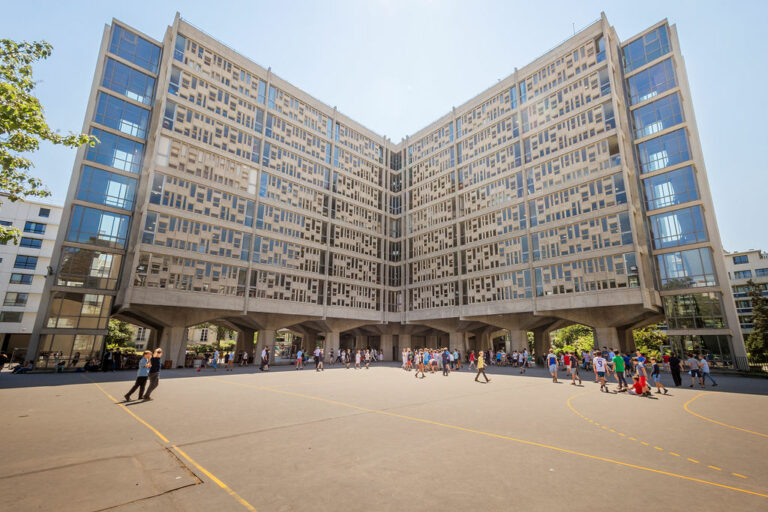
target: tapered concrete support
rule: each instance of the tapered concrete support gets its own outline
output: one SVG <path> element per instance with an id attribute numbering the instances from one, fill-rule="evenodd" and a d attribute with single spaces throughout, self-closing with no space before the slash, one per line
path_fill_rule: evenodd
<path id="1" fill-rule="evenodd" d="M 433 334 L 426 336 L 426 346 L 429 348 L 438 348 L 438 341 L 439 339 L 437 335 Z"/>
<path id="2" fill-rule="evenodd" d="M 155 329 L 151 329 L 147 342 L 146 347 L 147 350 L 153 350 L 159 346 L 159 342 L 161 334 L 161 330 Z"/>
<path id="3" fill-rule="evenodd" d="M 317 337 L 315 333 L 311 332 L 307 332 L 303 337 L 303 342 L 302 344 L 305 351 L 308 351 L 309 354 L 313 354 L 318 345 Z"/>
<path id="4" fill-rule="evenodd" d="M 602 347 L 606 347 L 610 350 L 618 350 L 620 346 L 619 333 L 617 328 L 613 327 L 594 327 L 595 349 L 602 349 Z"/>
<path id="5" fill-rule="evenodd" d="M 528 335 L 527 331 L 521 330 L 510 330 L 509 333 L 510 342 L 507 351 L 516 351 L 520 352 L 527 348 L 528 344 Z"/>
<path id="6" fill-rule="evenodd" d="M 623 353 L 630 353 L 635 351 L 636 347 L 634 340 L 633 331 L 631 328 L 619 328 L 617 330 L 619 346 L 619 350 Z"/>
<path id="7" fill-rule="evenodd" d="M 541 364 L 541 359 L 546 356 L 550 347 L 550 341 L 549 334 L 546 330 L 538 329 L 534 331 L 534 348 L 536 359 L 535 359 L 537 364 Z"/>
<path id="8" fill-rule="evenodd" d="M 325 332 L 325 338 L 323 348 L 326 361 L 330 358 L 331 350 L 333 350 L 333 355 L 334 359 L 338 356 L 340 348 L 340 332 L 335 332 L 331 331 L 329 332 Z"/>
<path id="9" fill-rule="evenodd" d="M 380 349 L 383 355 L 385 361 L 393 361 L 393 336 L 390 334 L 382 334 L 380 337 Z"/>
<path id="10" fill-rule="evenodd" d="M 466 349 L 465 346 L 465 332 L 449 332 L 449 348 L 451 351 L 458 350 L 464 353 Z"/>
<path id="11" fill-rule="evenodd" d="M 186 326 L 173 326 L 163 328 L 160 346 L 163 350 L 163 361 L 171 360 L 174 368 L 183 367 L 185 362 L 187 343 L 188 339 L 187 336 L 188 330 Z"/>
<path id="12" fill-rule="evenodd" d="M 355 349 L 362 349 L 366 348 L 367 343 L 366 342 L 366 337 L 362 335 L 355 335 Z"/>
<path id="13" fill-rule="evenodd" d="M 254 337 L 255 331 L 252 329 L 241 329 L 237 331 L 237 341 L 235 349 L 236 355 L 239 355 L 242 350 L 248 353 L 249 361 L 252 364 L 254 360 L 255 345 L 254 344 Z"/>
<path id="14" fill-rule="evenodd" d="M 274 362 L 274 348 L 276 332 L 275 330 L 261 329 L 263 330 L 258 331 L 256 351 L 255 361 L 260 365 L 261 359 L 261 353 L 265 346 L 270 347 L 268 352 L 270 365 Z"/>
<path id="15" fill-rule="evenodd" d="M 412 339 L 410 334 L 399 334 L 398 337 L 398 341 L 399 349 L 401 350 L 405 348 L 413 348 L 412 345 Z"/>

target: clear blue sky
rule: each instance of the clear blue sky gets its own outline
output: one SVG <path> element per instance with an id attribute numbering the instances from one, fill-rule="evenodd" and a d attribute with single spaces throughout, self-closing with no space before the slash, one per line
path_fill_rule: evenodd
<path id="1" fill-rule="evenodd" d="M 764 223 L 768 193 L 768 166 L 762 152 L 768 144 L 764 123 L 768 117 L 768 57 L 768 1 L 673 1 L 640 0 L 631 2 L 579 0 L 549 0 L 540 2 L 405 0 L 295 1 L 229 0 L 170 2 L 156 0 L 55 2 L 27 0 L 4 3 L 0 20 L 0 37 L 22 40 L 45 39 L 55 45 L 52 57 L 36 69 L 37 91 L 52 126 L 64 132 L 81 130 L 103 26 L 115 17 L 160 40 L 178 9 L 185 19 L 319 99 L 395 142 L 419 129 L 532 60 L 571 35 L 573 29 L 587 26 L 604 12 L 623 40 L 664 18 L 678 26 L 723 243 L 726 250 L 768 249 L 768 229 Z M 43 178 L 53 193 L 52 202 L 64 202 L 75 151 L 46 146 L 34 156 L 35 174 Z"/>

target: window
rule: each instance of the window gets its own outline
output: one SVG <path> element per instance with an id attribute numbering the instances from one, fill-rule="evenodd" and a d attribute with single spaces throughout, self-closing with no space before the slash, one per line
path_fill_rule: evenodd
<path id="1" fill-rule="evenodd" d="M 169 83 L 168 93 L 178 95 L 178 91 L 181 83 L 181 77 L 182 75 L 181 70 L 175 67 L 172 67 Z"/>
<path id="2" fill-rule="evenodd" d="M 746 255 L 741 255 L 737 256 L 734 256 L 733 259 L 734 264 L 747 264 L 748 262 L 748 256 Z"/>
<path id="3" fill-rule="evenodd" d="M 20 247 L 37 249 L 41 248 L 42 244 L 42 240 L 34 238 L 22 237 L 19 244 Z"/>
<path id="4" fill-rule="evenodd" d="M 642 66 L 662 56 L 670 51 L 668 36 L 666 26 L 661 26 L 655 30 L 628 44 L 623 49 L 625 72 L 629 72 Z"/>
<path id="5" fill-rule="evenodd" d="M 24 232 L 28 233 L 41 234 L 45 234 L 46 224 L 39 223 L 27 221 L 24 228 Z"/>
<path id="6" fill-rule="evenodd" d="M 101 124 L 120 131 L 126 134 L 140 138 L 146 138 L 146 133 L 149 117 L 149 111 L 145 109 L 107 94 L 103 93 L 99 93 L 97 106 L 94 121 Z"/>
<path id="7" fill-rule="evenodd" d="M 668 327 L 674 329 L 719 328 L 727 327 L 722 308 L 720 293 L 700 293 L 668 296 L 664 296 L 664 306 Z"/>
<path id="8" fill-rule="evenodd" d="M 77 198 L 81 200 L 127 210 L 131 210 L 134 204 L 136 180 L 132 178 L 84 165 L 78 188 Z"/>
<path id="9" fill-rule="evenodd" d="M 184 62 L 184 55 L 186 44 L 186 38 L 180 34 L 177 34 L 175 42 L 174 51 L 174 59 L 180 62 Z"/>
<path id="10" fill-rule="evenodd" d="M 3 226 L 12 226 L 12 222 L 10 221 L 0 221 L 0 225 Z"/>
<path id="11" fill-rule="evenodd" d="M 46 327 L 52 328 L 106 329 L 108 317 L 113 297 L 104 295 L 67 292 L 52 292 L 48 317 L 46 321 Z"/>
<path id="12" fill-rule="evenodd" d="M 176 104 L 171 102 L 166 102 L 166 104 L 163 119 L 163 128 L 170 130 L 173 130 L 174 123 L 176 110 Z"/>
<path id="13" fill-rule="evenodd" d="M 202 328 L 200 332 L 200 341 L 202 342 L 206 342 L 208 339 L 208 328 Z"/>
<path id="14" fill-rule="evenodd" d="M 745 270 L 741 271 L 735 271 L 734 274 L 734 279 L 750 279 L 752 278 L 752 274 L 751 270 Z"/>
<path id="15" fill-rule="evenodd" d="M 59 286 L 80 287 L 112 290 L 116 289 L 122 260 L 122 255 L 93 250 L 70 247 L 63 247 L 56 283 Z"/>
<path id="16" fill-rule="evenodd" d="M 157 46 L 118 25 L 113 25 L 112 36 L 109 51 L 150 71 L 155 74 L 158 69 L 160 54 L 160 48 Z"/>
<path id="17" fill-rule="evenodd" d="M 71 242 L 84 243 L 119 248 L 124 248 L 126 240 L 129 222 L 129 216 L 102 211 L 97 209 L 75 205 L 67 236 L 67 240 Z"/>
<path id="18" fill-rule="evenodd" d="M 635 131 L 635 137 L 640 138 L 648 136 L 666 129 L 682 122 L 683 118 L 679 97 L 676 93 L 641 107 L 633 111 L 633 115 Z"/>
<path id="19" fill-rule="evenodd" d="M 698 199 L 698 193 L 693 169 L 690 165 L 683 168 L 648 178 L 643 181 L 645 194 L 646 206 L 647 210 L 652 210 L 680 204 Z"/>
<path id="20" fill-rule="evenodd" d="M 107 59 L 102 85 L 111 90 L 147 105 L 151 105 L 155 80 L 151 77 L 111 59 Z"/>
<path id="21" fill-rule="evenodd" d="M 684 128 L 676 131 L 642 143 L 638 145 L 638 150 L 640 157 L 641 169 L 641 173 L 647 173 L 659 170 L 663 168 L 684 162 L 690 159 L 686 133 Z"/>
<path id="22" fill-rule="evenodd" d="M 717 285 L 711 257 L 710 249 L 705 248 L 663 254 L 657 256 L 662 289 L 690 288 Z"/>
<path id="23" fill-rule="evenodd" d="M 29 295 L 28 293 L 11 292 L 7 292 L 5 296 L 3 306 L 25 306 L 27 303 Z"/>
<path id="24" fill-rule="evenodd" d="M 13 284 L 28 285 L 32 284 L 34 276 L 32 274 L 12 273 L 10 277 L 10 283 Z"/>
<path id="25" fill-rule="evenodd" d="M 707 241 L 707 236 L 700 206 L 696 206 L 650 217 L 653 245 L 655 249 L 679 246 Z"/>
<path id="26" fill-rule="evenodd" d="M 38 216 L 42 217 L 46 217 L 46 218 L 50 216 L 50 211 L 52 211 L 48 208 L 40 208 L 39 211 Z"/>
<path id="27" fill-rule="evenodd" d="M 33 256 L 17 255 L 14 264 L 14 268 L 33 270 L 35 269 L 37 265 L 38 257 Z"/>
<path id="28" fill-rule="evenodd" d="M 21 323 L 23 316 L 23 312 L 15 311 L 2 311 L 0 314 L 0 322 L 11 323 Z"/>
<path id="29" fill-rule="evenodd" d="M 596 61 L 598 63 L 604 61 L 606 56 L 605 51 L 605 42 L 604 38 L 601 34 L 596 41 L 597 52 Z"/>
<path id="30" fill-rule="evenodd" d="M 761 269 L 756 269 L 755 273 L 756 277 L 763 277 L 768 276 L 768 268 L 759 268 Z"/>
<path id="31" fill-rule="evenodd" d="M 100 142 L 93 147 L 88 148 L 86 159 L 119 169 L 128 172 L 135 173 L 139 173 L 141 166 L 141 162 L 143 150 L 143 144 L 109 133 L 99 129 L 93 128 L 90 134 L 97 137 Z"/>
<path id="32" fill-rule="evenodd" d="M 673 63 L 671 59 L 667 59 L 629 78 L 627 81 L 629 88 L 630 104 L 633 105 L 645 101 L 677 86 Z"/>

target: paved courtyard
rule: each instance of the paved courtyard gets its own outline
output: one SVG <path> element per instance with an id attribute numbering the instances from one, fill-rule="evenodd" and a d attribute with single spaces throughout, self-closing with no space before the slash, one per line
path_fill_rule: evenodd
<path id="1" fill-rule="evenodd" d="M 117 405 L 133 380 L 134 372 L 19 376 L 0 373 L 0 425 L 4 438 L 0 470 L 0 490 L 4 503 L 16 510 L 189 510 L 328 511 L 351 510 L 596 510 L 768 510 L 768 380 L 717 375 L 720 387 L 706 389 L 672 388 L 669 395 L 650 398 L 600 393 L 590 378 L 581 387 L 552 383 L 540 368 L 521 375 L 513 368 L 490 368 L 491 384 L 473 383 L 474 373 L 432 374 L 421 380 L 391 364 L 366 370 L 330 368 L 321 373 L 280 368 L 264 374 L 253 368 L 237 368 L 234 372 L 178 370 L 164 371 L 153 401 Z"/>

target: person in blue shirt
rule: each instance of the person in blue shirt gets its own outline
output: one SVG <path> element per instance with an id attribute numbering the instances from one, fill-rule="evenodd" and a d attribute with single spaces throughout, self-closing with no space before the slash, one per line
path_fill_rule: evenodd
<path id="1" fill-rule="evenodd" d="M 449 353 L 447 349 L 443 349 L 442 353 L 443 373 L 444 376 L 448 376 L 450 368 L 449 367 Z"/>
<path id="2" fill-rule="evenodd" d="M 124 396 L 126 402 L 131 401 L 130 397 L 134 391 L 139 390 L 138 400 L 143 400 L 143 396 L 151 365 L 152 352 L 148 350 L 145 350 L 142 358 L 139 363 L 137 374 L 137 378 L 132 388 Z"/>

